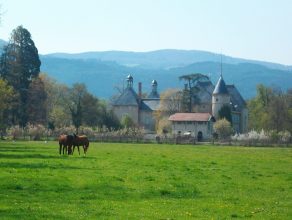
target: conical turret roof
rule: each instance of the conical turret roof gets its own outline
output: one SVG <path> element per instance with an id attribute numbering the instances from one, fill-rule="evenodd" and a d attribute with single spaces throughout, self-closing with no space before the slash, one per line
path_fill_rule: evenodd
<path id="1" fill-rule="evenodd" d="M 222 75 L 221 75 L 217 83 L 213 92 L 213 94 L 229 94 L 225 83 L 223 79 Z"/>

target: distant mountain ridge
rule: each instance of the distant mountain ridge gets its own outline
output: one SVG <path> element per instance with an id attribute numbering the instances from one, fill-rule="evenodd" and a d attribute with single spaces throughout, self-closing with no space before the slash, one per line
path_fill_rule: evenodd
<path id="1" fill-rule="evenodd" d="M 183 88 L 183 82 L 178 80 L 180 75 L 198 72 L 209 75 L 213 83 L 216 83 L 219 77 L 221 63 L 211 62 L 205 62 L 195 63 L 182 67 L 166 69 L 150 69 L 138 67 L 127 67 L 114 62 L 108 62 L 91 59 L 86 60 L 76 59 L 67 59 L 42 56 L 41 59 L 42 63 L 41 70 L 46 73 L 55 78 L 60 82 L 70 85 L 77 82 L 85 83 L 90 91 L 97 96 L 103 98 L 109 98 L 118 92 L 115 87 L 122 88 L 125 83 L 126 76 L 131 73 L 134 78 L 134 86 L 137 91 L 137 82 L 143 82 L 143 92 L 150 92 L 151 86 L 151 81 L 155 78 L 158 82 L 158 90 L 160 92 L 169 88 Z M 292 77 L 292 71 L 270 69 L 261 65 L 248 63 L 232 64 L 223 63 L 222 66 L 224 78 L 227 84 L 234 84 L 238 89 L 244 98 L 252 98 L 256 93 L 256 85 L 261 83 L 268 86 L 280 87 L 281 89 L 285 90 L 291 87 Z"/>
<path id="2" fill-rule="evenodd" d="M 150 92 L 151 86 L 151 81 L 155 78 L 158 82 L 158 88 L 159 92 L 163 91 L 169 88 L 183 88 L 183 82 L 179 81 L 179 76 L 186 74 L 198 72 L 209 76 L 215 85 L 220 75 L 221 58 L 221 54 L 195 50 L 178 50 L 168 49 L 148 52 L 130 52 L 120 51 L 88 52 L 75 54 L 59 53 L 40 55 L 41 63 L 42 61 L 41 70 L 54 78 L 59 82 L 71 85 L 77 82 L 85 83 L 90 91 L 98 97 L 107 99 L 118 93 L 117 87 L 122 88 L 125 84 L 125 79 L 127 75 L 131 73 L 134 77 L 134 82 L 136 91 L 138 82 L 143 82 L 143 92 Z M 291 88 L 292 80 L 292 66 L 288 66 L 280 64 L 261 61 L 241 59 L 223 55 L 222 62 L 223 75 L 227 84 L 234 84 L 238 89 L 245 99 L 253 97 L 256 93 L 256 85 L 261 83 L 267 86 L 279 87 L 284 90 Z M 0 51 L 8 43 L 0 39 Z"/>
<path id="3" fill-rule="evenodd" d="M 92 52 L 88 52 L 72 54 L 68 53 L 56 53 L 44 55 L 50 57 L 72 59 L 93 59 L 103 61 L 113 61 L 118 63 L 118 64 L 132 67 L 135 66 L 148 69 L 168 69 L 178 67 L 182 67 L 193 63 L 204 62 L 220 62 L 222 57 L 222 62 L 229 64 L 250 63 L 257 64 L 273 69 L 288 70 L 292 70 L 292 66 L 289 66 L 276 63 L 238 58 L 205 51 L 195 50 L 185 50 L 168 49 L 160 50 L 146 52 L 138 52 L 116 51 Z"/>
<path id="4" fill-rule="evenodd" d="M 214 84 L 218 80 L 221 69 L 221 54 L 194 50 L 174 50 L 170 49 L 147 52 L 131 52 L 119 51 L 89 52 L 74 54 L 58 53 L 41 56 L 42 62 L 42 71 L 46 72 L 65 83 L 84 82 L 88 87 L 90 91 L 99 97 L 108 98 L 118 92 L 114 89 L 117 85 L 122 86 L 126 77 L 130 72 L 134 77 L 134 83 L 143 82 L 143 91 L 150 92 L 151 87 L 150 82 L 155 78 L 158 82 L 158 90 L 162 91 L 169 88 L 183 88 L 183 82 L 179 81 L 179 76 L 191 73 L 198 72 L 209 75 Z M 223 74 L 227 84 L 235 84 L 238 89 L 245 98 L 252 98 L 256 93 L 256 85 L 261 83 L 268 86 L 279 87 L 284 90 L 291 87 L 292 77 L 292 66 L 286 66 L 281 64 L 235 58 L 223 55 L 222 58 L 222 64 Z"/>

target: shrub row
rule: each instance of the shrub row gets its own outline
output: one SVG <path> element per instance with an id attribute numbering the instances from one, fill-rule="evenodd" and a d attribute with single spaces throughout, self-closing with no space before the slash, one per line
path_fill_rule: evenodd
<path id="1" fill-rule="evenodd" d="M 275 130 L 267 131 L 262 130 L 259 132 L 252 130 L 247 133 L 243 134 L 236 134 L 232 136 L 231 137 L 232 142 L 238 143 L 238 144 L 251 146 L 252 145 L 260 145 L 279 144 L 284 144 L 288 145 L 292 141 L 291 137 L 291 133 L 289 131 L 285 131 L 277 132 Z"/>
<path id="2" fill-rule="evenodd" d="M 29 124 L 24 128 L 17 126 L 10 127 L 7 131 L 6 137 L 9 139 L 18 140 L 39 140 L 56 139 L 61 134 L 72 134 L 76 132 L 76 130 L 74 126 L 55 128 L 53 131 L 47 128 L 42 125 L 33 125 Z M 117 130 L 113 129 L 103 128 L 79 127 L 79 134 L 83 134 L 87 136 L 92 140 L 99 140 L 112 139 L 117 140 L 120 138 L 132 138 L 137 139 L 142 138 L 145 133 L 144 129 L 134 128 L 125 128 Z"/>

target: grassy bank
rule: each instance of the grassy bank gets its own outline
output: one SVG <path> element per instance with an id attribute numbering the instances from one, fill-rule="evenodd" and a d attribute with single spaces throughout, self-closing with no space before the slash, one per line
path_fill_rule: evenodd
<path id="1" fill-rule="evenodd" d="M 170 145 L 94 143 L 90 145 L 87 157 L 79 156 L 59 156 L 57 142 L 0 142 L 0 217 L 6 219 L 147 219 L 222 219 L 241 218 L 264 219 L 292 219 L 292 148 L 273 148 L 189 146 Z"/>

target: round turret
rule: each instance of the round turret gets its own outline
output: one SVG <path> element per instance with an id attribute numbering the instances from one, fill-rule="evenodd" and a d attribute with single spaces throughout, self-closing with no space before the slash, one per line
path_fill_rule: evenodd
<path id="1" fill-rule="evenodd" d="M 228 105 L 229 107 L 230 101 L 230 96 L 227 89 L 226 85 L 223 79 L 222 75 L 221 75 L 216 85 L 212 95 L 212 114 L 216 119 L 218 118 L 218 114 L 221 109 L 224 105 Z"/>
<path id="2" fill-rule="evenodd" d="M 155 99 L 159 98 L 159 95 L 157 91 L 158 84 L 156 80 L 152 80 L 151 85 L 152 85 L 152 89 L 150 95 L 149 93 L 148 98 L 155 98 Z"/>
<path id="3" fill-rule="evenodd" d="M 131 74 L 130 73 L 127 77 L 127 85 L 128 89 L 129 87 L 133 87 L 133 78 Z"/>
<path id="4" fill-rule="evenodd" d="M 131 74 L 130 73 L 127 77 L 128 82 L 129 81 L 134 79 L 133 78 Z"/>

